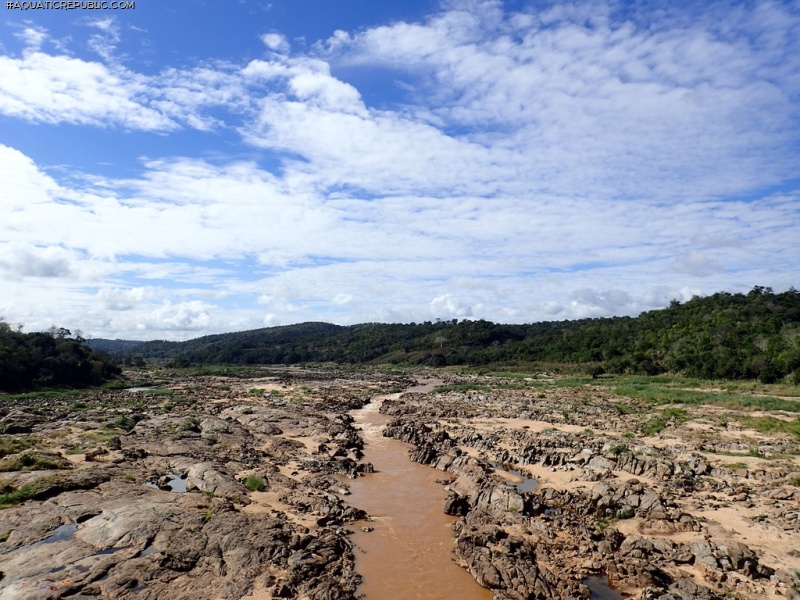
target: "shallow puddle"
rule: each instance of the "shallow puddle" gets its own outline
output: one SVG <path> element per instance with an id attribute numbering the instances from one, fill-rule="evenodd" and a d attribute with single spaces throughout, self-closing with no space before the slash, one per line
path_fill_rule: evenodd
<path id="1" fill-rule="evenodd" d="M 185 493 L 187 490 L 186 480 L 175 474 L 168 474 L 166 484 L 172 492 L 181 493 Z M 158 490 L 163 489 L 155 482 L 150 481 L 145 483 L 145 487 Z"/>
<path id="2" fill-rule="evenodd" d="M 171 474 L 167 483 L 170 488 L 172 492 L 185 493 L 187 488 L 186 485 L 186 480 L 177 475 Z"/>
<path id="3" fill-rule="evenodd" d="M 65 524 L 56 528 L 52 535 L 34 545 L 41 544 L 46 544 L 64 541 L 71 539 L 77 530 L 77 524 Z"/>
<path id="4" fill-rule="evenodd" d="M 538 486 L 538 481 L 529 477 L 524 473 L 518 470 L 506 470 L 498 463 L 491 463 L 492 467 L 497 471 L 512 476 L 516 481 L 508 481 L 507 485 L 513 487 L 522 492 L 533 492 Z"/>
<path id="5" fill-rule="evenodd" d="M 624 598 L 620 592 L 612 588 L 609 584 L 607 577 L 602 576 L 592 576 L 582 582 L 589 588 L 591 594 L 590 596 L 591 600 L 623 600 Z"/>
<path id="6" fill-rule="evenodd" d="M 347 501 L 375 517 L 375 522 L 363 522 L 358 525 L 373 527 L 375 531 L 367 532 L 357 531 L 353 538 L 356 545 L 356 568 L 365 580 L 357 592 L 366 595 L 367 600 L 425 599 L 446 600 L 490 600 L 492 593 L 480 587 L 466 571 L 457 566 L 453 560 L 454 537 L 451 526 L 456 519 L 443 513 L 446 491 L 434 480 L 446 477 L 443 473 L 411 461 L 408 457 L 409 444 L 381 436 L 381 428 L 392 418 L 378 413 L 379 403 L 373 403 L 353 413 L 356 423 L 363 428 L 365 460 L 372 463 L 376 472 L 349 482 L 351 494 Z M 408 389 L 417 392 L 426 391 L 435 384 Z"/>
<path id="7" fill-rule="evenodd" d="M 141 552 L 137 555 L 137 558 L 142 558 L 158 552 L 153 544 L 150 544 Z"/>

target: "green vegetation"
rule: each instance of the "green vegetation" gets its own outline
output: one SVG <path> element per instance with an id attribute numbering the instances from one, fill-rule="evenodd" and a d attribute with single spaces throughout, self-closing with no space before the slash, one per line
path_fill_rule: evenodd
<path id="1" fill-rule="evenodd" d="M 196 417 L 192 417 L 187 419 L 182 423 L 181 428 L 184 431 L 189 431 L 200 432 L 200 422 Z"/>
<path id="2" fill-rule="evenodd" d="M 71 397 L 84 395 L 86 392 L 77 388 L 76 390 L 45 390 L 15 394 L 8 394 L 0 396 L 0 400 L 9 401 L 35 399 L 66 399 Z"/>
<path id="3" fill-rule="evenodd" d="M 266 487 L 265 481 L 261 477 L 254 475 L 250 475 L 245 478 L 244 482 L 244 486 L 250 491 L 255 491 L 262 492 Z"/>
<path id="4" fill-rule="evenodd" d="M 110 357 L 98 351 L 92 350 L 79 335 L 73 338 L 70 330 L 54 327 L 45 332 L 22 333 L 21 328 L 14 328 L 0 319 L 0 390 L 8 392 L 19 392 L 33 389 L 66 387 L 77 388 L 99 385 L 121 373 L 119 368 Z"/>
<path id="5" fill-rule="evenodd" d="M 685 422 L 690 419 L 685 409 L 677 408 L 667 408 L 662 411 L 662 416 L 666 419 L 672 419 L 678 424 Z"/>
<path id="6" fill-rule="evenodd" d="M 668 308 L 646 312 L 635 318 L 623 317 L 512 325 L 496 324 L 485 321 L 450 320 L 405 324 L 364 324 L 345 327 L 323 323 L 308 323 L 203 337 L 185 342 L 148 342 L 135 344 L 92 339 L 92 344 L 128 361 L 134 356 L 148 359 L 171 360 L 177 365 L 203 365 L 200 369 L 212 369 L 211 364 L 231 364 L 246 365 L 313 362 L 346 364 L 391 363 L 398 365 L 463 366 L 492 366 L 492 371 L 501 370 L 501 365 L 512 366 L 559 363 L 575 376 L 559 385 L 582 385 L 593 382 L 602 383 L 608 375 L 656 375 L 671 373 L 701 379 L 752 379 L 767 384 L 785 380 L 793 385 L 800 384 L 800 292 L 793 289 L 779 294 L 758 285 L 745 295 L 722 292 L 704 298 L 696 297 L 682 304 L 674 300 Z"/>
<path id="7" fill-rule="evenodd" d="M 0 436 L 0 458 L 13 454 L 16 454 L 25 451 L 33 446 L 33 442 L 28 438 L 19 438 L 8 436 Z"/>
<path id="8" fill-rule="evenodd" d="M 667 425 L 662 419 L 656 418 L 651 418 L 643 424 L 642 429 L 645 436 L 652 436 L 656 435 L 665 429 Z"/>
<path id="9" fill-rule="evenodd" d="M 72 467 L 62 457 L 35 451 L 29 451 L 14 457 L 6 457 L 0 461 L 0 472 L 27 471 L 52 470 L 63 469 Z"/>
<path id="10" fill-rule="evenodd" d="M 615 445 L 610 448 L 610 451 L 613 455 L 618 456 L 624 453 L 630 452 L 628 446 L 624 444 L 618 444 L 620 445 Z"/>
<path id="11" fill-rule="evenodd" d="M 5 490 L 0 493 L 0 508 L 5 508 L 32 498 L 35 494 L 35 490 L 30 486 L 24 486 L 15 490 Z"/>
<path id="12" fill-rule="evenodd" d="M 458 392 L 471 391 L 490 391 L 492 388 L 486 385 L 470 384 L 457 384 L 455 385 L 437 386 L 431 391 L 434 393 Z"/>
<path id="13" fill-rule="evenodd" d="M 119 415 L 114 421 L 114 427 L 127 431 L 131 431 L 136 424 L 136 421 L 127 415 Z"/>
<path id="14" fill-rule="evenodd" d="M 730 469 L 734 470 L 745 469 L 747 468 L 747 464 L 743 462 L 738 462 L 734 463 L 729 463 L 724 465 L 724 467 Z"/>
<path id="15" fill-rule="evenodd" d="M 687 405 L 718 405 L 741 410 L 779 410 L 791 412 L 800 412 L 800 399 L 786 398 L 765 394 L 744 393 L 736 383 L 714 381 L 713 386 L 720 389 L 708 389 L 709 381 L 661 375 L 652 377 L 630 376 L 605 380 L 600 385 L 608 386 L 614 394 L 644 401 L 652 405 L 680 404 Z M 689 419 L 686 410 L 678 408 L 669 408 L 664 411 L 665 418 L 673 418 L 678 422 L 684 422 Z M 615 402 L 612 406 L 621 414 L 638 412 L 636 408 Z M 760 392 L 769 390 L 769 386 L 761 386 Z M 776 390 L 786 396 L 785 390 Z"/>
<path id="16" fill-rule="evenodd" d="M 792 421 L 789 421 L 770 416 L 752 417 L 745 417 L 743 416 L 738 418 L 742 425 L 753 429 L 759 432 L 767 434 L 778 433 L 791 433 L 800 439 L 800 418 Z"/>

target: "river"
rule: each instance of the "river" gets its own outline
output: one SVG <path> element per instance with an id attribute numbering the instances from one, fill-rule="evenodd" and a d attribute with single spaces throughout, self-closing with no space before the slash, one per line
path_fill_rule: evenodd
<path id="1" fill-rule="evenodd" d="M 376 398 L 373 402 L 352 413 L 356 422 L 363 430 L 365 460 L 373 464 L 376 472 L 349 482 L 351 493 L 348 502 L 365 510 L 376 520 L 358 524 L 375 528 L 370 532 L 357 531 L 353 537 L 356 547 L 356 567 L 365 579 L 357 591 L 370 600 L 395 600 L 399 598 L 411 600 L 491 600 L 491 592 L 479 586 L 470 575 L 453 561 L 454 538 L 451 526 L 456 519 L 445 514 L 442 507 L 447 493 L 435 480 L 448 477 L 445 473 L 411 461 L 408 457 L 409 444 L 382 436 L 383 426 L 392 418 L 378 413 L 382 398 Z M 425 392 L 441 382 L 432 381 L 407 391 Z"/>

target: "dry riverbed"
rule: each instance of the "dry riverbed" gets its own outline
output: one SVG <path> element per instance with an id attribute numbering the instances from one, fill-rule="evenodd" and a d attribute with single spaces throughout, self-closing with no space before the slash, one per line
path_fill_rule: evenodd
<path id="1" fill-rule="evenodd" d="M 490 377 L 399 371 L 392 373 L 268 368 L 227 376 L 169 376 L 162 372 L 130 373 L 140 390 L 102 390 L 64 398 L 0 399 L 0 556 L 0 599 L 79 598 L 269 598 L 350 599 L 375 588 L 376 577 L 358 557 L 372 524 L 348 486 L 371 478 L 372 465 L 364 457 L 366 434 L 352 413 L 373 401 L 388 418 L 381 434 L 404 442 L 409 459 L 437 472 L 443 511 L 452 517 L 454 560 L 497 599 L 620 597 L 651 599 L 800 598 L 800 443 L 793 433 L 764 432 L 764 419 L 795 420 L 797 412 L 729 409 L 723 405 L 663 406 L 612 395 L 602 386 L 560 387 L 547 378 L 511 386 Z M 423 388 L 400 392 L 433 376 L 461 386 L 444 392 Z M 418 597 L 447 598 L 433 588 Z"/>

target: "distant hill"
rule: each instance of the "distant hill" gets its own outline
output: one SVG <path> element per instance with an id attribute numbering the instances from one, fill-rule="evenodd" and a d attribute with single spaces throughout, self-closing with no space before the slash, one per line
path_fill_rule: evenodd
<path id="1" fill-rule="evenodd" d="M 800 292 L 793 289 L 776 295 L 770 288 L 756 287 L 747 294 L 719 293 L 681 303 L 674 300 L 668 308 L 646 312 L 636 317 L 618 317 L 515 325 L 497 324 L 486 321 L 443 321 L 406 324 L 367 323 L 348 327 L 316 322 L 200 337 L 186 342 L 155 341 L 140 343 L 115 342 L 117 347 L 106 346 L 108 352 L 121 359 L 167 359 L 182 364 L 292 364 L 306 362 L 367 363 L 407 363 L 437 366 L 522 361 L 593 363 L 598 371 L 655 374 L 669 372 L 704 378 L 757 378 L 768 383 L 790 375 L 800 384 Z"/>
<path id="2" fill-rule="evenodd" d="M 116 339 L 114 340 L 100 338 L 86 339 L 86 343 L 94 350 L 110 354 L 121 353 L 143 343 L 142 341 Z"/>

